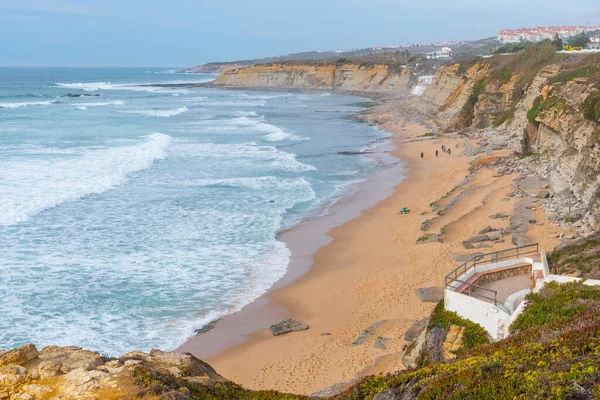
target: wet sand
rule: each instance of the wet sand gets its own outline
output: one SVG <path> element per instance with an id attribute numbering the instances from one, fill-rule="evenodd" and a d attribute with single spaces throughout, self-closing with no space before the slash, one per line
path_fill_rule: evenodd
<path id="1" fill-rule="evenodd" d="M 423 221 L 435 217 L 429 204 L 445 196 L 469 174 L 469 163 L 474 157 L 465 156 L 462 145 L 464 139 L 434 138 L 422 136 L 428 131 L 421 125 L 405 125 L 397 119 L 380 127 L 393 133 L 392 141 L 396 148 L 393 152 L 403 163 L 369 180 L 354 194 L 341 199 L 326 217 L 316 218 L 281 235 L 294 255 L 288 274 L 269 292 L 240 311 L 221 320 L 214 329 L 191 339 L 178 350 L 190 352 L 206 361 L 225 377 L 250 389 L 272 389 L 301 394 L 310 394 L 323 388 L 367 374 L 392 372 L 403 368 L 400 359 L 405 344 L 404 333 L 417 320 L 428 316 L 435 304 L 421 302 L 414 291 L 420 287 L 443 286 L 443 276 L 457 265 L 449 255 L 453 253 L 468 253 L 459 244 L 487 225 L 500 225 L 507 222 L 493 221 L 487 216 L 496 212 L 512 212 L 514 200 L 504 201 L 512 177 L 493 178 L 490 170 L 482 169 L 473 176 L 473 194 L 459 201 L 442 217 L 435 220 L 438 232 L 444 227 L 444 242 L 417 244 Z M 271 325 L 288 317 L 307 323 L 311 329 L 275 337 L 267 329 Z M 549 239 L 546 230 L 540 228 L 533 239 L 540 239 L 542 247 L 552 248 L 556 239 Z M 364 344 L 351 345 L 352 341 L 376 322 L 380 324 L 369 330 Z M 451 148 L 454 154 L 435 157 L 435 151 L 443 144 Z M 373 347 L 378 337 L 386 337 L 385 349 Z M 396 214 L 404 205 L 413 211 L 407 215 Z M 512 247 L 510 240 L 489 251 Z M 329 226 L 336 226 L 325 235 Z"/>

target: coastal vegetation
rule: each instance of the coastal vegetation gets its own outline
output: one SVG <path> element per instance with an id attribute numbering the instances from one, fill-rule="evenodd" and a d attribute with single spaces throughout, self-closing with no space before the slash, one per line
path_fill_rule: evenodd
<path id="1" fill-rule="evenodd" d="M 575 283 L 566 285 L 550 284 L 537 295 L 527 297 L 528 306 L 517 322 L 516 333 L 507 339 L 495 343 L 479 345 L 458 353 L 457 361 L 433 363 L 421 368 L 390 375 L 369 377 L 335 398 L 342 400 L 372 399 L 377 393 L 388 392 L 398 398 L 438 399 L 487 398 L 505 399 L 522 398 L 580 399 L 594 398 L 594 391 L 599 389 L 600 347 L 600 290 Z"/>
<path id="2" fill-rule="evenodd" d="M 593 235 L 575 242 L 567 246 L 562 247 L 552 252 L 549 258 L 550 267 L 555 273 L 573 275 L 584 278 L 600 278 L 600 234 L 597 233 Z"/>
<path id="3" fill-rule="evenodd" d="M 429 330 L 436 328 L 448 329 L 452 325 L 460 326 L 465 328 L 462 337 L 462 346 L 456 351 L 458 353 L 464 350 L 468 350 L 480 345 L 489 343 L 489 339 L 484 329 L 479 325 L 463 318 L 459 317 L 455 312 L 449 311 L 444 308 L 444 302 L 442 299 L 436 306 L 430 317 L 430 322 L 428 326 Z"/>

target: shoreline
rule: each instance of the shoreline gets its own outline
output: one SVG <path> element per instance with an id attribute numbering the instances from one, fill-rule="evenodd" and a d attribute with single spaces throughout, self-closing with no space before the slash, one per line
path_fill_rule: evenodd
<path id="1" fill-rule="evenodd" d="M 341 195 L 292 226 L 283 230 L 277 235 L 276 239 L 285 243 L 292 254 L 285 275 L 279 279 L 264 293 L 256 299 L 237 310 L 205 325 L 213 327 L 191 337 L 174 351 L 190 352 L 200 358 L 215 357 L 220 353 L 237 345 L 251 341 L 251 335 L 281 321 L 290 311 L 268 299 L 269 293 L 292 284 L 310 271 L 314 263 L 313 257 L 316 252 L 332 242 L 329 232 L 353 219 L 393 194 L 394 188 L 406 178 L 405 163 L 393 153 L 397 150 L 393 133 L 387 131 L 376 127 L 389 135 L 366 149 L 364 153 L 355 156 L 367 156 L 384 167 L 363 181 L 349 185 Z M 361 123 L 367 123 L 357 113 L 354 117 Z M 377 193 L 373 198 L 368 196 Z"/>
<path id="2" fill-rule="evenodd" d="M 411 324 L 430 313 L 434 304 L 424 304 L 408 319 L 401 321 L 390 321 L 384 329 L 397 331 L 395 351 L 378 354 L 364 354 L 359 367 L 352 365 L 342 374 L 337 374 L 333 365 L 329 365 L 328 373 L 335 375 L 318 384 L 306 382 L 290 385 L 268 380 L 257 383 L 255 378 L 247 379 L 238 370 L 230 371 L 230 363 L 245 365 L 248 360 L 241 353 L 259 344 L 263 345 L 271 340 L 282 342 L 288 339 L 293 341 L 295 335 L 309 335 L 310 339 L 334 336 L 331 328 L 326 332 L 316 331 L 311 322 L 309 330 L 275 338 L 270 335 L 269 326 L 285 319 L 292 318 L 307 322 L 302 305 L 295 304 L 297 299 L 290 301 L 288 294 L 307 281 L 321 280 L 330 268 L 321 268 L 318 255 L 329 252 L 328 248 L 340 241 L 335 231 L 344 230 L 351 224 L 377 209 L 390 207 L 382 206 L 401 191 L 406 179 L 415 178 L 411 171 L 418 158 L 413 156 L 409 163 L 401 156 L 408 150 L 399 147 L 405 138 L 404 134 L 420 136 L 428 131 L 422 124 L 408 124 L 403 120 L 389 126 L 378 124 L 378 128 L 391 133 L 388 140 L 393 148 L 389 155 L 398 160 L 398 167 L 390 168 L 370 177 L 363 183 L 366 187 L 338 200 L 335 208 L 344 208 L 348 203 L 370 200 L 371 204 L 353 210 L 353 214 L 319 231 L 327 240 L 315 243 L 313 228 L 315 222 L 319 224 L 328 217 L 334 218 L 338 215 L 334 211 L 327 215 L 310 218 L 297 226 L 281 233 L 280 237 L 292 251 L 292 259 L 285 276 L 263 295 L 240 310 L 224 317 L 210 331 L 194 336 L 175 351 L 189 352 L 213 365 L 224 376 L 251 389 L 276 389 L 294 393 L 309 394 L 332 384 L 355 378 L 363 370 L 373 373 L 394 371 L 398 369 L 398 356 L 405 343 L 402 336 Z M 370 197 L 375 189 L 387 192 L 374 200 Z M 372 324 L 364 322 L 359 329 L 353 328 L 354 336 Z M 254 375 L 254 368 L 243 367 L 243 374 Z M 254 355 L 266 356 L 264 350 L 256 350 Z M 335 321 L 334 327 L 338 328 L 346 322 Z M 402 218 L 394 214 L 400 207 L 393 206 L 393 217 Z M 431 287 L 436 284 L 439 279 L 430 280 Z M 398 177 L 400 167 L 406 175 Z M 343 274 L 343 269 L 335 268 L 335 272 Z M 336 304 L 331 303 L 327 306 L 337 309 Z M 413 205 L 409 204 L 413 211 L 417 211 Z M 466 163 L 461 170 L 466 172 Z M 337 314 L 337 310 L 326 315 Z M 345 341 L 349 342 L 353 339 L 349 337 Z M 461 171 L 461 177 L 457 182 L 464 178 Z M 413 212 L 413 218 L 419 213 Z M 373 353 L 367 350 L 361 353 Z M 382 364 L 381 369 L 376 366 Z"/>
<path id="3" fill-rule="evenodd" d="M 509 220 L 491 220 L 489 215 L 499 212 L 512 215 L 517 200 L 509 196 L 513 175 L 497 176 L 490 167 L 472 171 L 470 163 L 480 157 L 469 152 L 477 141 L 455 135 L 425 135 L 428 131 L 423 124 L 406 122 L 398 108 L 391 102 L 364 116 L 364 122 L 375 122 L 380 129 L 392 133 L 391 141 L 396 148 L 391 154 L 401 160 L 408 171 L 404 180 L 394 184 L 391 193 L 346 222 L 332 228 L 326 233 L 331 239 L 311 254 L 311 246 L 295 248 L 295 243 L 309 243 L 315 238 L 312 231 L 300 232 L 290 242 L 293 257 L 303 263 L 307 272 L 291 281 L 282 280 L 261 297 L 238 312 L 222 319 L 213 330 L 194 337 L 176 350 L 190 353 L 205 360 L 225 377 L 252 390 L 275 390 L 306 395 L 368 375 L 390 373 L 403 369 L 402 355 L 407 343 L 403 335 L 413 324 L 429 316 L 438 301 L 422 301 L 416 292 L 420 288 L 443 287 L 443 275 L 458 265 L 458 258 L 474 253 L 461 245 L 488 225 L 503 229 L 508 227 Z M 289 318 L 308 324 L 310 329 L 274 337 L 268 326 Z M 528 232 L 543 248 L 552 249 L 559 239 L 550 239 L 548 233 L 555 229 L 549 224 L 533 228 Z M 423 225 L 428 219 L 431 223 L 427 231 L 443 233 L 443 241 L 422 243 Z M 494 245 L 493 251 L 513 247 L 510 239 Z M 452 149 L 452 155 L 435 155 L 441 144 Z M 446 208 L 441 215 L 431 208 L 432 203 L 441 203 Z M 413 211 L 407 215 L 395 215 L 404 205 Z M 361 196 L 369 199 L 372 191 L 366 190 Z M 459 187 L 462 194 L 449 196 Z"/>

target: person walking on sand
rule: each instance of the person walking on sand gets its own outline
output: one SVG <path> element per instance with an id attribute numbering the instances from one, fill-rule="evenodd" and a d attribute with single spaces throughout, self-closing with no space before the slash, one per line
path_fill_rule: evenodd
<path id="1" fill-rule="evenodd" d="M 448 154 L 451 155 L 451 150 L 452 149 L 448 148 Z"/>
<path id="2" fill-rule="evenodd" d="M 421 158 L 424 158 L 424 154 L 425 153 L 421 152 Z"/>
<path id="3" fill-rule="evenodd" d="M 437 149 L 435 153 L 436 157 L 438 157 L 438 151 Z"/>

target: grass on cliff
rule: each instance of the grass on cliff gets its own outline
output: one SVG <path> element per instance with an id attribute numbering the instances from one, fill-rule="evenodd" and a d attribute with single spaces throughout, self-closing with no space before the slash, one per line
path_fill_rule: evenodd
<path id="1" fill-rule="evenodd" d="M 344 392 L 329 398 L 337 400 L 368 400 L 385 391 L 394 395 L 385 398 L 412 399 L 591 399 L 600 397 L 600 288 L 586 286 L 580 283 L 561 284 L 549 283 L 536 295 L 527 296 L 527 307 L 515 323 L 514 334 L 507 339 L 486 345 L 479 333 L 465 340 L 465 348 L 455 361 L 432 363 L 420 368 L 387 375 L 372 376 L 363 379 Z M 167 399 L 188 400 L 293 400 L 307 399 L 307 397 L 270 391 L 250 391 L 229 381 L 207 386 L 145 368 L 138 368 L 135 378 L 142 391 L 139 397 L 152 396 Z M 455 314 L 444 311 L 440 303 L 433 312 L 431 323 L 435 326 L 464 323 Z M 470 334 L 467 326 L 465 337 Z"/>
<path id="2" fill-rule="evenodd" d="M 552 252 L 548 258 L 551 269 L 557 273 L 562 274 L 567 274 L 585 278 L 600 279 L 600 232 L 589 237 L 581 239 L 569 245 L 558 249 Z"/>
<path id="3" fill-rule="evenodd" d="M 550 41 L 543 41 L 538 43 L 519 45 L 510 51 L 504 50 L 500 52 L 516 53 L 511 56 L 495 56 L 486 61 L 482 61 L 491 72 L 485 77 L 480 79 L 474 86 L 471 94 L 458 115 L 458 128 L 465 128 L 471 126 L 475 118 L 474 114 L 476 106 L 482 94 L 486 93 L 486 87 L 491 84 L 501 86 L 513 82 L 512 97 L 507 100 L 511 102 L 507 107 L 494 115 L 492 125 L 498 127 L 513 118 L 520 100 L 524 97 L 526 88 L 531 84 L 542 68 L 561 59 L 561 55 L 557 55 L 555 45 Z M 489 99 L 493 103 L 498 104 L 506 100 L 495 97 L 492 92 Z M 462 64 L 473 66 L 466 62 Z"/>
<path id="4" fill-rule="evenodd" d="M 600 122 L 600 90 L 590 95 L 584 102 L 582 106 L 584 116 L 587 120 L 592 121 L 598 123 Z M 597 89 L 599 85 L 598 84 Z"/>
<path id="5" fill-rule="evenodd" d="M 579 313 L 588 310 L 592 305 L 600 308 L 600 289 L 593 286 L 587 286 L 580 282 L 561 284 L 554 282 L 550 282 L 544 286 L 543 290 L 537 293 L 534 292 L 527 295 L 526 300 L 527 312 L 518 316 L 509 329 L 513 333 L 525 329 L 535 328 L 547 324 L 565 321 Z"/>
<path id="6" fill-rule="evenodd" d="M 334 399 L 341 400 L 354 400 L 371 399 L 381 391 L 389 391 L 397 396 L 389 398 L 432 399 L 593 399 L 600 394 L 600 308 L 597 302 L 588 302 L 589 295 L 580 291 L 588 291 L 577 284 L 572 284 L 563 289 L 558 285 L 542 289 L 541 294 L 544 300 L 529 307 L 523 313 L 523 320 L 530 320 L 529 325 L 507 339 L 492 344 L 482 345 L 461 353 L 456 361 L 447 363 L 434 363 L 422 368 L 386 376 L 375 376 L 367 378 Z M 545 310 L 545 321 L 539 320 L 540 304 L 547 303 L 557 292 L 564 304 Z M 583 305 L 584 309 L 569 317 L 563 310 Z"/>
<path id="7" fill-rule="evenodd" d="M 442 300 L 437 305 L 431 315 L 430 322 L 428 328 L 430 330 L 436 327 L 447 329 L 452 325 L 455 325 L 465 327 L 462 340 L 462 346 L 458 351 L 471 349 L 479 345 L 485 344 L 489 343 L 488 337 L 484 329 L 479 325 L 468 320 L 462 318 L 454 312 L 446 310 L 444 307 L 444 301 Z"/>

